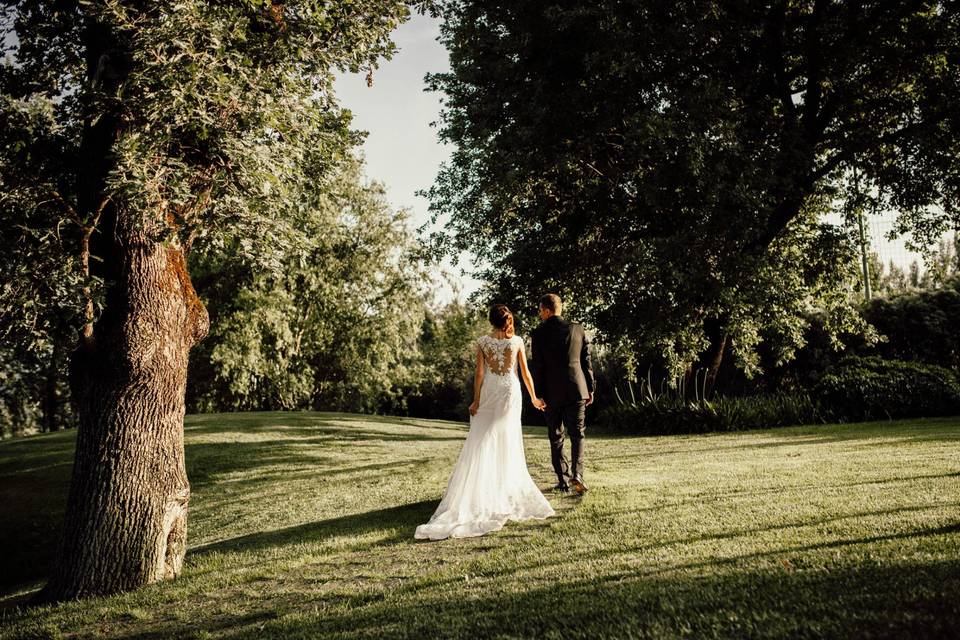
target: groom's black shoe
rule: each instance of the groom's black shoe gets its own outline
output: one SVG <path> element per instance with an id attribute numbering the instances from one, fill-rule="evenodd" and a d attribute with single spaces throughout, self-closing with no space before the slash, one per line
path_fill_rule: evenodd
<path id="1" fill-rule="evenodd" d="M 570 493 L 571 489 L 570 489 L 569 485 L 564 482 L 562 482 L 555 485 L 552 489 L 555 492 L 566 493 Z"/>
<path id="2" fill-rule="evenodd" d="M 588 491 L 588 487 L 584 483 L 580 477 L 576 477 L 571 479 L 571 484 L 575 492 L 580 495 L 584 494 Z"/>

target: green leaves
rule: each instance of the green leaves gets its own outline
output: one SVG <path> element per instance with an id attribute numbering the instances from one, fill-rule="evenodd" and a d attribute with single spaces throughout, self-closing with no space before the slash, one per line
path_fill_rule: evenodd
<path id="1" fill-rule="evenodd" d="M 451 72 L 430 77 L 431 87 L 446 94 L 442 136 L 458 148 L 430 191 L 435 220 L 449 221 L 436 246 L 454 255 L 469 249 L 491 266 L 480 274 L 491 282 L 490 296 L 529 308 L 544 290 L 558 290 L 574 303 L 571 312 L 595 325 L 607 341 L 647 354 L 661 352 L 671 369 L 683 369 L 706 348 L 706 324 L 723 325 L 739 363 L 749 374 L 758 370 L 757 347 L 769 340 L 784 360 L 802 343 L 804 316 L 811 308 L 824 309 L 836 334 L 865 330 L 853 312 L 850 286 L 854 245 L 846 232 L 818 223 L 823 214 L 842 210 L 847 179 L 856 165 L 866 193 L 881 193 L 879 206 L 899 209 L 904 230 L 926 239 L 957 219 L 960 119 L 947 105 L 960 99 L 960 33 L 955 12 L 938 3 L 919 7 L 890 3 L 728 3 L 578 2 L 561 6 L 464 0 L 446 3 L 443 38 L 451 52 Z"/>
<path id="2" fill-rule="evenodd" d="M 249 305 L 263 311 L 263 330 L 276 338 L 271 353 L 249 356 L 289 371 L 299 363 L 288 356 L 290 341 L 280 309 L 300 310 L 301 300 L 285 300 L 289 266 L 317 250 L 318 218 L 328 221 L 340 215 L 331 199 L 341 197 L 345 172 L 360 180 L 349 156 L 358 138 L 350 129 L 350 114 L 340 108 L 332 89 L 334 69 L 373 68 L 393 51 L 389 33 L 409 15 L 408 4 L 398 0 L 245 2 L 93 0 L 78 2 L 15 0 L 4 4 L 4 23 L 15 26 L 14 55 L 0 65 L 0 200 L 4 241 L 15 249 L 0 255 L 0 352 L 6 365 L 0 374 L 27 381 L 17 391 L 19 402 L 36 396 L 39 371 L 55 348 L 72 349 L 89 300 L 96 316 L 102 287 L 109 288 L 122 268 L 97 239 L 113 237 L 116 220 L 135 225 L 149 241 L 170 243 L 189 249 L 198 261 L 236 260 L 259 279 L 246 294 Z M 283 406 L 302 402 L 305 380 L 314 381 L 308 372 L 285 377 L 291 394 L 276 401 Z M 249 373 L 248 361 L 225 352 L 220 361 L 234 381 Z M 253 338 L 236 324 L 224 329 L 246 345 Z M 85 272 L 84 237 L 92 237 L 91 275 Z M 398 240 L 397 225 L 389 222 L 387 236 Z M 334 295 L 335 291 L 308 289 L 312 295 Z M 394 282 L 387 278 L 382 291 L 393 291 Z M 253 392 L 238 387 L 236 398 Z M 381 269 L 399 269 L 381 260 Z M 267 290 L 277 304 L 267 305 Z"/>
<path id="3" fill-rule="evenodd" d="M 851 356 L 841 361 L 821 378 L 814 390 L 832 421 L 857 421 L 906 417 L 954 415 L 960 407 L 960 386 L 954 373 L 948 369 L 934 365 L 883 359 L 876 357 L 859 358 Z"/>
<path id="4" fill-rule="evenodd" d="M 71 129 L 57 122 L 55 102 L 43 94 L 34 93 L 23 97 L 0 94 L 0 240 L 7 249 L 0 256 L 0 409 L 0 434 L 8 430 L 19 431 L 38 427 L 45 417 L 55 420 L 53 415 L 40 416 L 40 401 L 46 388 L 62 394 L 66 376 L 63 345 L 76 342 L 76 330 L 83 322 L 83 285 L 97 288 L 97 282 L 86 282 L 81 271 L 78 251 L 81 220 L 72 194 L 73 169 L 62 158 L 76 147 Z M 48 407 L 48 414 L 62 411 Z"/>
<path id="5" fill-rule="evenodd" d="M 211 334 L 194 355 L 195 367 L 190 391 L 193 405 L 203 409 L 282 409 L 317 408 L 357 411 L 376 411 L 414 383 L 420 353 L 416 344 L 427 303 L 425 266 L 420 262 L 419 246 L 408 231 L 406 215 L 391 211 L 378 184 L 365 184 L 359 160 L 345 161 L 330 181 L 300 195 L 312 207 L 306 210 L 297 230 L 308 241 L 301 247 L 287 247 L 273 270 L 252 269 L 237 255 L 211 254 L 193 259 L 197 288 L 213 318 Z"/>

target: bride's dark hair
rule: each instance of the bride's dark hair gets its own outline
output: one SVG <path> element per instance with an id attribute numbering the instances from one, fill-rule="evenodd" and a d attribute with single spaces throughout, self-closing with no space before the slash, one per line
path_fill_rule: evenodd
<path id="1" fill-rule="evenodd" d="M 514 336 L 514 321 L 513 314 L 506 305 L 500 304 L 495 304 L 490 309 L 488 317 L 490 323 L 496 328 L 505 332 L 508 338 Z"/>

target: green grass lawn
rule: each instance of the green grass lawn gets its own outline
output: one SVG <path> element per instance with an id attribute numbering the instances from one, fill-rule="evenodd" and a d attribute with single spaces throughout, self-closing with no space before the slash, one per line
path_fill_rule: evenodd
<path id="1" fill-rule="evenodd" d="M 414 542 L 413 529 L 433 512 L 466 432 L 463 425 L 445 422 L 314 413 L 263 413 L 190 416 L 186 426 L 187 465 L 193 488 L 190 510 L 190 550 L 180 579 L 116 597 L 31 609 L 17 606 L 38 585 L 51 558 L 64 501 L 72 453 L 72 432 L 0 442 L 0 637 L 250 638 L 517 637 L 560 638 L 637 637 L 959 637 L 960 629 L 960 418 L 794 428 L 736 434 L 635 438 L 588 436 L 588 494 L 582 498 L 548 495 L 559 514 L 548 521 L 509 525 L 481 539 Z M 545 431 L 526 429 L 527 456 L 532 475 L 544 489 L 552 482 Z"/>

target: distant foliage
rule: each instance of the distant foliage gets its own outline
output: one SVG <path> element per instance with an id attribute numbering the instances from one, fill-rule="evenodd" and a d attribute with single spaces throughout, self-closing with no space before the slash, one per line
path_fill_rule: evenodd
<path id="1" fill-rule="evenodd" d="M 359 160 L 345 161 L 335 178 L 311 199 L 314 208 L 303 215 L 300 232 L 311 239 L 307 251 L 293 246 L 281 259 L 281 267 L 271 273 L 251 269 L 245 262 L 221 253 L 198 258 L 192 268 L 199 293 L 204 300 L 213 320 L 210 336 L 194 351 L 189 397 L 194 410 L 312 409 L 369 412 L 397 403 L 393 397 L 416 376 L 417 342 L 428 302 L 430 281 L 420 254 L 420 247 L 408 227 L 406 214 L 391 211 L 380 185 L 364 183 Z"/>
<path id="2" fill-rule="evenodd" d="M 31 343 L 0 344 L 0 438 L 39 432 L 55 431 L 75 426 L 75 416 L 71 406 L 68 379 L 68 352 L 65 348 L 62 334 L 40 335 Z M 71 342 L 75 335 L 68 326 L 57 325 L 58 330 L 67 332 Z"/>
<path id="3" fill-rule="evenodd" d="M 881 295 L 891 296 L 926 289 L 932 289 L 947 286 L 951 280 L 960 275 L 960 235 L 955 232 L 952 238 L 942 238 L 924 257 L 924 269 L 916 259 L 904 268 L 892 261 L 885 265 L 877 253 L 871 253 L 868 260 L 868 267 L 873 291 Z"/>
<path id="4" fill-rule="evenodd" d="M 845 359 L 823 376 L 811 392 L 823 408 L 824 414 L 832 421 L 852 421 L 948 415 L 960 413 L 960 385 L 955 374 L 949 370 L 940 366 L 871 357 L 864 358 L 850 357 Z"/>
<path id="5" fill-rule="evenodd" d="M 960 413 L 960 384 L 954 372 L 942 366 L 872 357 L 847 356 L 816 376 L 818 380 L 804 389 L 740 396 L 720 396 L 706 400 L 698 391 L 682 387 L 657 389 L 644 379 L 637 385 L 624 383 L 617 387 L 618 401 L 601 410 L 596 420 L 597 426 L 612 431 L 650 435 L 734 431 L 826 422 L 852 422 L 901 418 L 952 415 Z"/>
<path id="6" fill-rule="evenodd" d="M 865 317 L 876 329 L 883 339 L 866 352 L 893 359 L 913 361 L 939 365 L 959 371 L 960 365 L 960 276 L 955 276 L 938 288 L 916 290 L 889 297 L 874 299 L 866 305 L 863 312 Z"/>
<path id="7" fill-rule="evenodd" d="M 489 329 L 489 324 L 477 308 L 455 301 L 437 309 L 429 309 L 424 317 L 417 346 L 416 376 L 403 391 L 394 398 L 391 406 L 384 408 L 389 412 L 405 415 L 463 421 L 469 418 L 467 408 L 472 399 L 476 354 L 475 340 Z"/>
<path id="8" fill-rule="evenodd" d="M 871 356 L 939 365 L 960 373 L 960 336 L 956 329 L 960 324 L 960 276 L 954 275 L 934 285 L 931 280 L 925 288 L 904 288 L 895 292 L 888 290 L 858 306 L 858 312 L 876 336 L 869 338 L 854 334 L 845 335 L 838 341 L 828 325 L 829 320 L 822 311 L 812 310 L 804 317 L 806 326 L 801 335 L 801 344 L 791 360 L 783 361 L 765 344 L 760 347 L 762 374 L 747 380 L 742 372 L 734 367 L 731 359 L 725 364 L 717 391 L 727 395 L 735 395 L 811 389 L 828 370 L 848 355 Z"/>
<path id="9" fill-rule="evenodd" d="M 0 139 L 4 140 L 0 164 L 0 242 L 7 250 L 0 255 L 0 437 L 41 430 L 48 431 L 72 426 L 74 418 L 68 401 L 67 360 L 77 340 L 77 331 L 83 323 L 84 282 L 79 253 L 80 227 L 54 195 L 73 192 L 74 170 L 55 155 L 74 149 L 76 130 L 59 121 L 51 100 L 39 94 L 21 95 L 20 80 L 9 66 L 0 65 Z M 92 292 L 98 290 L 98 281 L 86 281 Z"/>

